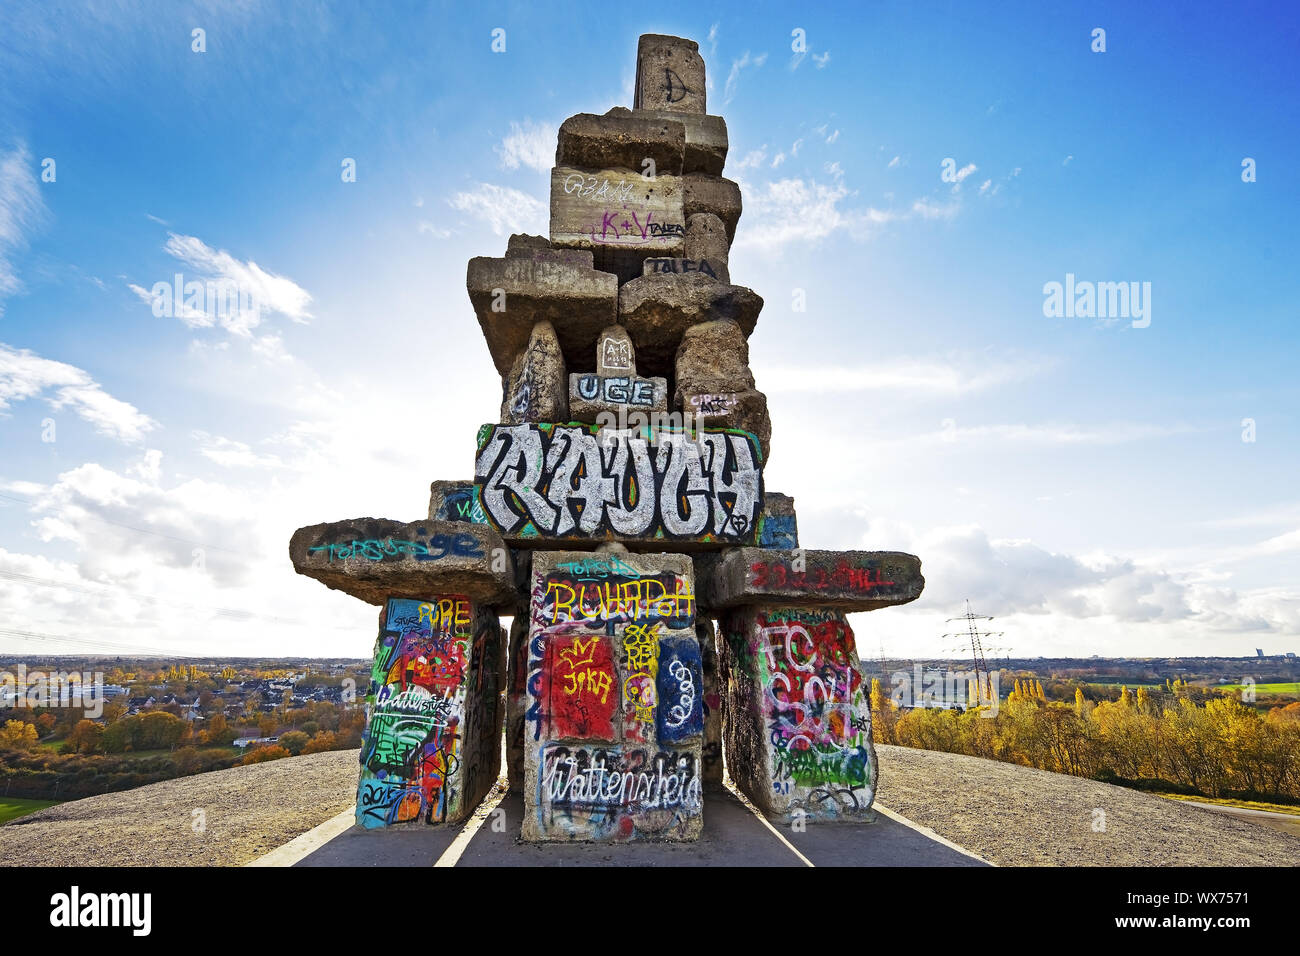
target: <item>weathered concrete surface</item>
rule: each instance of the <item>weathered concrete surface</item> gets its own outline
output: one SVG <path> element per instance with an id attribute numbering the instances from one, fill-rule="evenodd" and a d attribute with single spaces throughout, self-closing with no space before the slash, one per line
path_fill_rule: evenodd
<path id="1" fill-rule="evenodd" d="M 724 283 L 730 283 L 730 276 L 728 264 L 724 259 L 712 258 L 679 258 L 651 257 L 643 261 L 643 276 L 659 273 L 680 274 L 699 273 Z"/>
<path id="2" fill-rule="evenodd" d="M 682 180 L 684 213 L 687 217 L 702 213 L 710 213 L 718 216 L 725 225 L 729 244 L 734 242 L 737 225 L 743 210 L 743 205 L 739 186 L 733 181 L 722 177 L 693 173 L 684 176 Z"/>
<path id="3" fill-rule="evenodd" d="M 765 497 L 764 512 L 761 520 L 758 544 L 758 548 L 776 550 L 791 550 L 799 547 L 797 519 L 794 503 L 794 499 L 790 496 L 774 492 L 766 492 Z"/>
<path id="4" fill-rule="evenodd" d="M 652 110 L 635 109 L 631 111 L 632 116 L 677 121 L 685 127 L 685 147 L 682 172 L 687 173 L 699 173 L 719 177 L 723 171 L 728 150 L 728 134 L 725 120 L 722 116 Z M 621 108 L 616 108 L 609 113 L 619 112 Z"/>
<path id="5" fill-rule="evenodd" d="M 755 382 L 749 365 L 748 331 L 733 319 L 719 318 L 690 326 L 683 335 L 674 357 L 675 389 L 672 403 L 677 407 L 684 407 L 687 395 L 727 394 L 754 388 Z"/>
<path id="6" fill-rule="evenodd" d="M 704 733 L 702 745 L 702 773 L 703 787 L 706 792 L 716 793 L 724 790 L 724 764 L 722 750 L 723 705 L 722 688 L 719 676 L 719 665 L 714 623 L 709 618 L 699 618 L 696 627 L 697 640 L 700 646 L 703 676 Z"/>
<path id="7" fill-rule="evenodd" d="M 291 538 L 289 552 L 295 571 L 366 602 L 382 607 L 391 596 L 421 600 L 431 594 L 456 593 L 487 605 L 514 604 L 514 574 L 508 550 L 499 535 L 486 525 L 426 520 L 411 523 L 367 517 L 310 526 L 298 529 Z"/>
<path id="8" fill-rule="evenodd" d="M 480 430 L 475 476 L 476 498 L 488 522 L 514 546 L 535 548 L 584 546 L 580 542 L 617 541 L 646 547 L 671 545 L 682 550 L 754 543 L 763 501 L 762 466 L 757 439 L 742 432 L 702 429 L 687 435 L 679 429 L 648 426 L 633 434 L 581 423 L 564 424 L 484 425 Z"/>
<path id="9" fill-rule="evenodd" d="M 687 274 L 656 273 L 639 277 L 624 284 L 619 291 L 619 319 L 633 337 L 643 372 L 649 374 L 671 374 L 679 346 L 691 326 L 711 321 L 732 320 L 746 337 L 752 333 L 763 305 L 763 299 L 749 288 L 719 282 L 704 274 L 696 272 Z"/>
<path id="10" fill-rule="evenodd" d="M 577 373 L 570 375 L 568 396 L 569 414 L 567 419 L 556 418 L 551 421 L 571 420 L 595 424 L 616 422 L 620 414 L 638 410 L 644 413 L 667 411 L 667 382 L 663 377 L 642 378 L 637 375 L 635 347 L 627 331 L 621 326 L 616 325 L 603 330 L 597 342 L 595 373 Z"/>
<path id="11" fill-rule="evenodd" d="M 367 696 L 367 725 L 360 754 L 361 772 L 357 790 L 356 823 L 366 829 L 403 823 L 454 824 L 469 816 L 495 781 L 499 772 L 505 644 L 503 630 L 493 612 L 461 595 L 443 593 L 421 600 L 389 599 L 382 614 Z"/>
<path id="12" fill-rule="evenodd" d="M 714 213 L 696 213 L 688 215 L 684 243 L 685 256 L 689 258 L 728 261 L 730 244 L 725 223 Z"/>
<path id="13" fill-rule="evenodd" d="M 527 841 L 598 840 L 612 842 L 697 839 L 702 825 L 701 748 L 704 728 L 701 657 L 696 635 L 692 562 L 685 555 L 569 552 L 536 552 L 533 557 L 533 582 L 529 616 L 523 839 Z"/>
<path id="14" fill-rule="evenodd" d="M 598 331 L 617 320 L 617 277 L 582 263 L 552 259 L 545 250 L 520 246 L 515 255 L 502 259 L 479 257 L 470 259 L 467 270 L 467 290 L 497 371 L 504 377 L 509 374 L 517 356 L 525 350 L 536 322 L 551 321 L 569 367 L 578 369 L 587 368 Z"/>
<path id="15" fill-rule="evenodd" d="M 688 39 L 664 35 L 644 34 L 639 38 L 637 54 L 637 68 L 634 86 L 634 108 L 703 114 L 707 112 L 705 66 L 696 42 Z"/>
<path id="16" fill-rule="evenodd" d="M 616 107 L 603 115 L 584 113 L 567 118 L 559 127 L 556 166 L 605 170 L 619 168 L 642 174 L 649 172 L 678 176 L 682 175 L 686 138 L 685 127 L 676 114 L 665 112 L 657 116 Z M 653 165 L 653 170 L 645 164 L 648 159 Z"/>
<path id="17" fill-rule="evenodd" d="M 701 425 L 719 428 L 737 428 L 752 434 L 759 440 L 765 465 L 771 460 L 771 425 L 766 396 L 760 391 L 751 389 L 737 392 L 695 394 L 690 392 L 684 395 L 683 411 L 691 411 Z"/>
<path id="18" fill-rule="evenodd" d="M 521 790 L 524 784 L 525 718 L 527 707 L 527 643 L 529 628 L 529 621 L 526 613 L 518 614 L 513 618 L 508 638 L 508 683 L 507 687 L 505 736 L 508 786 L 513 790 Z"/>
<path id="19" fill-rule="evenodd" d="M 862 673 L 852 631 L 842 613 L 830 607 L 743 608 L 732 609 L 722 620 L 721 672 L 726 683 L 723 732 L 728 771 L 739 788 L 765 815 L 791 822 L 857 822 L 868 821 L 878 779 L 870 723 L 869 686 Z"/>
<path id="20" fill-rule="evenodd" d="M 642 272 L 641 261 L 648 256 L 673 257 L 682 255 L 685 231 L 682 177 L 662 173 L 649 180 L 637 172 L 624 169 L 584 169 L 560 165 L 552 170 L 550 201 L 550 240 L 554 247 L 592 250 L 596 267 L 617 274 L 621 282 Z"/>
<path id="21" fill-rule="evenodd" d="M 479 523 L 486 524 L 487 519 L 475 497 L 473 479 L 463 480 L 433 480 L 430 485 L 430 495 L 429 516 L 430 520 Z"/>
<path id="22" fill-rule="evenodd" d="M 700 569 L 701 602 L 704 607 L 715 610 L 745 605 L 813 605 L 831 607 L 847 612 L 867 611 L 916 601 L 925 586 L 918 557 L 900 552 L 805 550 L 793 552 L 746 547 L 725 550 L 706 570 Z"/>
<path id="23" fill-rule="evenodd" d="M 508 376 L 503 378 L 503 399 L 500 412 L 500 420 L 512 424 L 547 421 L 565 421 L 569 417 L 566 368 L 561 348 L 553 326 L 549 321 L 542 320 L 534 325 L 527 347 L 516 358 Z"/>

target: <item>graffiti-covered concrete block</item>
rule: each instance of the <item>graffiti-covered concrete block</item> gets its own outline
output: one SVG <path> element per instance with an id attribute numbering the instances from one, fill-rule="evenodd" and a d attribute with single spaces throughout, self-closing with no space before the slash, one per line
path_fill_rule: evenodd
<path id="1" fill-rule="evenodd" d="M 514 604 L 514 572 L 510 555 L 500 537 L 489 526 L 431 520 L 410 523 L 366 517 L 299 528 L 291 538 L 289 552 L 295 571 L 368 603 L 383 606 L 391 597 L 418 598 L 431 593 L 459 593 L 485 605 Z"/>
<path id="2" fill-rule="evenodd" d="M 509 374 L 518 355 L 525 351 L 536 322 L 551 322 L 567 363 L 574 368 L 584 368 L 600 330 L 617 321 L 617 277 L 591 267 L 589 262 L 564 260 L 565 250 L 546 251 L 520 243 L 516 255 L 499 258 L 478 257 L 470 259 L 467 269 L 468 293 L 497 372 L 504 377 Z"/>
<path id="3" fill-rule="evenodd" d="M 706 80 L 705 65 L 695 41 L 666 35 L 646 34 L 639 38 L 637 53 L 637 67 L 634 88 L 634 107 L 684 113 L 706 114 Z"/>
<path id="4" fill-rule="evenodd" d="M 752 333 L 763 305 L 763 299 L 751 289 L 721 282 L 701 272 L 680 273 L 656 272 L 629 281 L 621 287 L 619 294 L 619 321 L 627 328 L 636 346 L 644 374 L 672 374 L 678 350 L 688 330 L 702 323 L 733 321 L 746 339 Z"/>
<path id="5" fill-rule="evenodd" d="M 702 748 L 704 717 L 702 662 L 697 636 L 692 561 L 683 555 L 573 552 L 534 552 L 529 619 L 524 737 L 525 770 L 523 839 L 531 841 L 596 840 L 600 841 L 689 840 L 697 838 L 702 827 Z"/>
<path id="6" fill-rule="evenodd" d="M 870 723 L 869 687 L 862 673 L 852 630 L 843 614 L 834 608 L 743 608 L 732 609 L 722 620 L 721 671 L 727 683 L 723 733 L 728 771 L 741 790 L 764 814 L 792 822 L 860 822 L 868 819 L 878 777 Z"/>
<path id="7" fill-rule="evenodd" d="M 916 601 L 925 586 L 919 558 L 908 553 L 816 550 L 776 551 L 747 547 L 726 550 L 700 574 L 701 599 L 711 610 L 757 604 L 829 605 L 845 611 L 867 611 Z"/>
<path id="8" fill-rule="evenodd" d="M 703 674 L 703 703 L 704 733 L 702 745 L 702 777 L 704 791 L 721 791 L 724 787 L 724 768 L 722 752 L 722 736 L 724 699 L 722 693 L 726 686 L 720 681 L 719 666 L 714 624 L 709 618 L 699 618 L 696 628 L 696 633 L 700 648 Z"/>
<path id="9" fill-rule="evenodd" d="M 635 347 L 627 331 L 621 326 L 615 325 L 604 330 L 598 340 L 596 354 L 596 371 L 592 373 L 576 373 L 569 376 L 569 420 L 599 424 L 602 414 L 608 414 L 616 422 L 620 414 L 638 410 L 644 413 L 667 411 L 667 381 L 662 377 L 644 378 L 637 375 Z"/>
<path id="10" fill-rule="evenodd" d="M 797 519 L 793 497 L 775 492 L 766 492 L 763 516 L 760 520 L 760 528 L 758 538 L 758 548 L 774 550 L 791 550 L 799 547 Z"/>
<path id="11" fill-rule="evenodd" d="M 643 275 L 662 273 L 680 274 L 699 273 L 723 283 L 730 283 L 730 273 L 726 260 L 715 258 L 647 258 L 643 263 Z"/>
<path id="12" fill-rule="evenodd" d="M 625 169 L 648 175 L 667 174 L 677 176 L 682 175 L 687 131 L 678 117 L 668 111 L 659 115 L 633 114 L 629 109 L 616 107 L 603 116 L 589 113 L 578 114 L 565 120 L 559 127 L 556 166 L 601 169 Z"/>
<path id="13" fill-rule="evenodd" d="M 743 432 L 701 429 L 689 434 L 678 429 L 647 427 L 637 432 L 573 423 L 569 424 L 485 425 L 480 429 L 475 474 L 476 497 L 487 520 L 507 541 L 532 547 L 563 546 L 565 541 L 670 542 L 681 548 L 754 543 L 763 501 L 761 453 L 756 438 Z"/>
<path id="14" fill-rule="evenodd" d="M 501 422 L 513 423 L 568 420 L 567 379 L 566 368 L 561 348 L 552 324 L 548 321 L 541 321 L 535 324 L 525 350 L 515 359 L 510 372 L 503 380 L 503 399 L 500 412 Z"/>
<path id="15" fill-rule="evenodd" d="M 468 817 L 499 776 L 502 707 L 500 697 L 504 665 L 504 635 L 494 612 L 462 595 L 446 594 L 422 600 L 395 598 L 387 600 L 376 645 L 367 702 L 367 724 L 360 757 L 361 766 L 355 821 L 367 829 L 402 823 L 456 823 Z"/>
<path id="16" fill-rule="evenodd" d="M 553 247 L 592 250 L 596 267 L 618 275 L 620 282 L 641 274 L 641 261 L 648 256 L 682 256 L 685 230 L 682 177 L 666 174 L 647 179 L 638 171 L 617 168 L 600 170 L 561 166 L 552 169 L 550 204 L 550 237 Z"/>
<path id="17" fill-rule="evenodd" d="M 771 459 L 771 424 L 766 395 L 754 388 L 737 391 L 710 392 L 698 393 L 689 391 L 683 392 L 682 411 L 690 413 L 703 426 L 739 429 L 755 435 L 759 442 L 765 464 Z"/>

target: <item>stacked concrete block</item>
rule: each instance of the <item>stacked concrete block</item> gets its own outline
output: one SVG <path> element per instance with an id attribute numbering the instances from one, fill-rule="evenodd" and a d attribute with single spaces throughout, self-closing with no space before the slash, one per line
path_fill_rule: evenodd
<path id="1" fill-rule="evenodd" d="M 302 528 L 289 544 L 296 571 L 381 608 L 356 814 L 360 826 L 462 821 L 490 788 L 506 741 L 506 785 L 524 793 L 524 840 L 694 840 L 704 827 L 706 794 L 722 787 L 724 769 L 759 808 L 773 817 L 821 822 L 867 819 L 877 781 L 866 692 L 846 614 L 914 601 L 923 586 L 918 559 L 908 554 L 801 550 L 793 499 L 763 485 L 772 439 L 768 404 L 749 367 L 749 343 L 764 302 L 752 289 L 732 283 L 730 251 L 743 210 L 739 187 L 723 175 L 728 148 L 726 122 L 707 113 L 705 66 L 695 42 L 648 34 L 640 39 L 632 108 L 573 115 L 558 130 L 547 236 L 511 235 L 501 258 L 477 257 L 467 263 L 467 290 L 503 391 L 499 414 L 477 432 L 473 478 L 432 481 L 427 519 L 415 523 L 368 518 Z M 498 620 L 514 617 L 508 641 Z"/>
<path id="2" fill-rule="evenodd" d="M 638 421 L 644 422 L 650 414 L 667 412 L 667 380 L 662 377 L 638 377 L 635 346 L 625 327 L 614 325 L 603 331 L 597 341 L 595 372 L 569 374 L 568 405 L 572 421 L 595 423 L 607 423 L 626 428 L 631 417 L 639 413 Z"/>
<path id="3" fill-rule="evenodd" d="M 524 731 L 526 808 L 522 838 L 536 841 L 671 839 L 695 839 L 702 825 L 703 679 L 700 648 L 696 633 L 693 569 L 690 559 L 682 555 L 605 552 L 546 552 L 534 554 L 527 645 L 527 706 Z"/>

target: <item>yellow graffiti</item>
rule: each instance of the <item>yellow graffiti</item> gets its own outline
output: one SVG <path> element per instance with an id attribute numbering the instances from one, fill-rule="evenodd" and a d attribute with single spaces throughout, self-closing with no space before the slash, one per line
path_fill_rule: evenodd
<path id="1" fill-rule="evenodd" d="M 657 631 L 659 624 L 653 624 L 648 626 L 630 625 L 625 630 L 624 647 L 628 657 L 629 670 L 649 673 L 652 677 L 657 675 L 657 662 L 659 650 Z"/>
<path id="2" fill-rule="evenodd" d="M 678 579 L 673 592 L 669 592 L 662 582 L 653 578 L 614 583 L 581 582 L 577 586 L 555 581 L 547 582 L 546 603 L 554 608 L 554 622 L 608 620 L 621 617 L 636 621 L 651 618 L 673 618 L 694 614 L 695 597 L 684 580 Z"/>

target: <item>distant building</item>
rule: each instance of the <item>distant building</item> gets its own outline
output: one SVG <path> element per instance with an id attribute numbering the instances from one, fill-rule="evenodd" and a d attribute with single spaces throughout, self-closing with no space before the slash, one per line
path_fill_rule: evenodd
<path id="1" fill-rule="evenodd" d="M 1265 656 L 1263 650 L 1260 648 L 1256 648 L 1256 654 L 1258 658 L 1262 658 Z"/>

